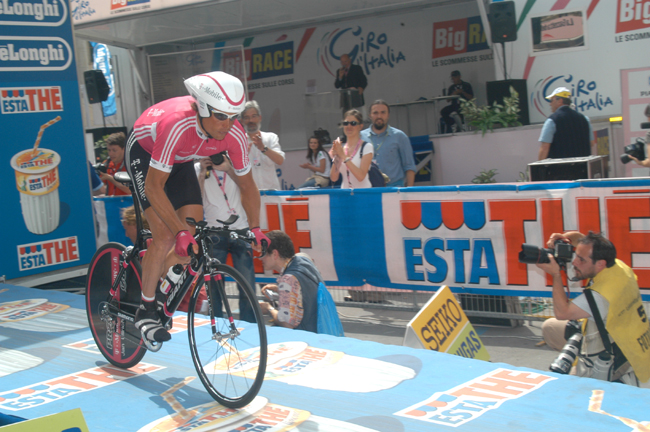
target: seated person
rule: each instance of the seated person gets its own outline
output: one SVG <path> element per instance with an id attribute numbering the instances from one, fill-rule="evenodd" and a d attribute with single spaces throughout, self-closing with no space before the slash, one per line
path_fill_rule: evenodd
<path id="1" fill-rule="evenodd" d="M 460 115 L 460 103 L 458 98 L 450 99 L 450 104 L 441 110 L 441 133 L 452 133 L 454 130 L 453 126 L 456 126 L 455 130 L 464 130 Z M 462 81 L 460 72 L 456 70 L 451 73 L 452 84 L 447 91 L 447 95 L 457 95 L 469 101 L 474 97 L 472 87 L 469 83 Z"/>
<path id="2" fill-rule="evenodd" d="M 266 233 L 271 242 L 265 255 L 261 260 L 266 271 L 276 271 L 280 273 L 276 284 L 268 284 L 262 288 L 262 293 L 278 305 L 277 309 L 269 302 L 261 301 L 260 306 L 264 314 L 269 314 L 276 325 L 289 328 L 317 332 L 317 316 L 318 312 L 317 295 L 319 282 L 323 282 L 322 277 L 312 261 L 303 254 L 295 254 L 295 249 L 291 239 L 286 233 L 277 230 Z"/>

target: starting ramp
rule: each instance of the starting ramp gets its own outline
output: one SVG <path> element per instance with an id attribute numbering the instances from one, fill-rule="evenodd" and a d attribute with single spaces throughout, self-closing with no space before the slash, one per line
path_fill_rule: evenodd
<path id="1" fill-rule="evenodd" d="M 173 337 L 158 353 L 147 353 L 140 364 L 128 370 L 119 369 L 107 363 L 96 348 L 87 324 L 83 296 L 0 284 L 0 413 L 31 419 L 80 408 L 90 431 L 315 431 L 385 432 L 448 430 L 463 431 L 528 431 L 573 430 L 641 431 L 650 429 L 650 390 L 464 358 L 432 351 L 329 336 L 268 326 L 269 352 L 283 355 L 270 354 L 266 378 L 258 397 L 248 406 L 238 410 L 224 408 L 212 400 L 197 377 L 190 354 L 182 312 L 175 316 Z"/>

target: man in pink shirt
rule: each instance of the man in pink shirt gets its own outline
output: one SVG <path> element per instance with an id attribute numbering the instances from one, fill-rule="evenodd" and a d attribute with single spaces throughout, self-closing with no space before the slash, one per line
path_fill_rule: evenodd
<path id="1" fill-rule="evenodd" d="M 129 173 L 134 182 L 136 193 L 150 226 L 153 239 L 142 262 L 142 300 L 135 318 L 135 325 L 147 340 L 161 342 L 169 340 L 171 336 L 164 328 L 157 313 L 155 300 L 157 284 L 169 267 L 178 262 L 186 262 L 190 247 L 198 254 L 198 246 L 193 238 L 194 228 L 187 225 L 186 218 L 191 217 L 198 221 L 203 220 L 203 212 L 201 192 L 194 169 L 194 160 L 226 151 L 231 159 L 241 193 L 241 201 L 258 245 L 267 238 L 259 229 L 260 195 L 251 173 L 251 166 L 248 159 L 246 134 L 236 118 L 245 106 L 245 91 L 240 80 L 223 72 L 212 72 L 191 77 L 184 82 L 191 96 L 168 99 L 148 108 L 136 122 L 127 144 L 126 154 Z"/>

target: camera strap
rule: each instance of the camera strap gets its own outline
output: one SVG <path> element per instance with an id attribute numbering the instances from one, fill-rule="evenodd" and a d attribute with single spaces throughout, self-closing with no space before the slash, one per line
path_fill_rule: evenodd
<path id="1" fill-rule="evenodd" d="M 585 296 L 587 299 L 593 317 L 597 327 L 606 351 L 611 355 L 614 356 L 612 345 L 609 339 L 609 335 L 606 329 L 601 316 L 593 295 L 593 291 L 589 288 L 586 288 L 584 291 Z"/>

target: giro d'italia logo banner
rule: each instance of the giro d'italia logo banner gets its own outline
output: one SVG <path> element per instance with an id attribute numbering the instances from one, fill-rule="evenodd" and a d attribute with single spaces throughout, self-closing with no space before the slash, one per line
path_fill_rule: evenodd
<path id="1" fill-rule="evenodd" d="M 80 107 L 79 82 L 75 63 L 70 16 L 70 6 L 66 0 L 25 0 L 19 2 L 5 1 L 0 4 L 0 122 L 3 150 L 0 160 L 0 184 L 3 191 L 3 221 L 9 229 L 3 234 L 4 246 L 0 252 L 2 275 L 10 279 L 86 264 L 95 252 L 95 238 L 89 178 L 89 167 L 86 158 Z"/>

